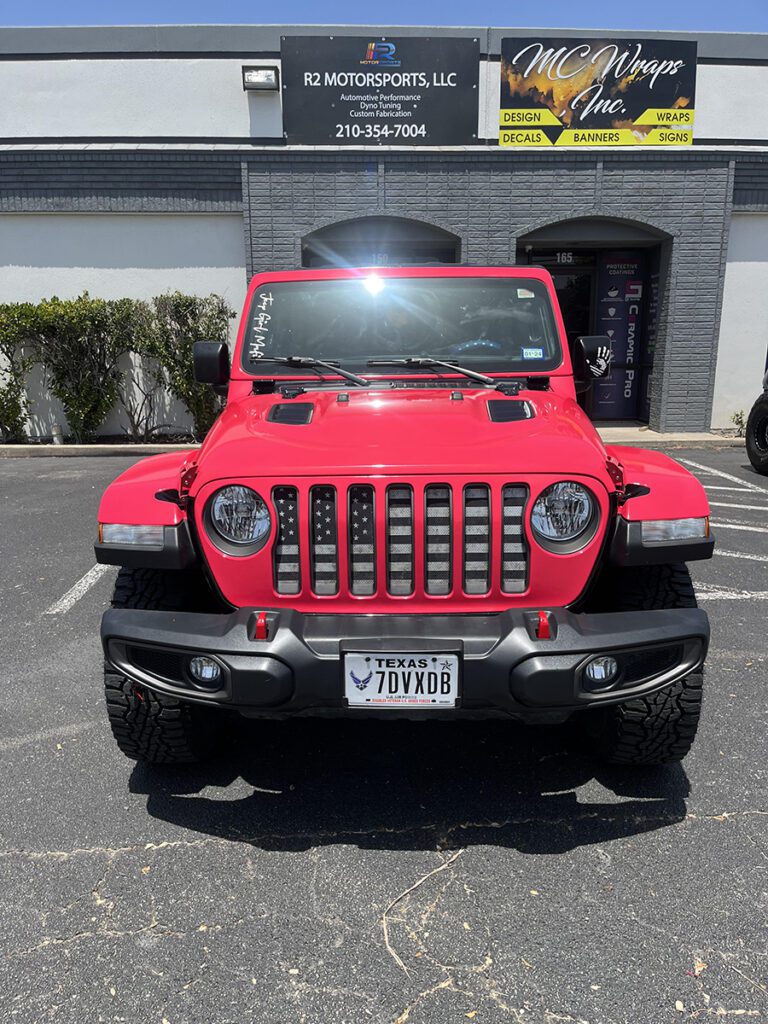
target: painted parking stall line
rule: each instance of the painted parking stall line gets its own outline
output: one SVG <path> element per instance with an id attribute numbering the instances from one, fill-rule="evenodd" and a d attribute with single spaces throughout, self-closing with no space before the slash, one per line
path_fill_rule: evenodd
<path id="1" fill-rule="evenodd" d="M 112 567 L 108 565 L 96 564 L 68 590 L 64 595 L 47 609 L 43 614 L 50 615 L 56 615 L 63 614 L 70 610 L 104 575 L 110 571 Z"/>
<path id="2" fill-rule="evenodd" d="M 768 555 L 749 553 L 734 551 L 728 551 L 719 549 L 716 544 L 714 551 L 714 555 L 724 557 L 728 557 L 753 561 L 763 562 L 764 563 L 768 562 Z"/>
<path id="3" fill-rule="evenodd" d="M 713 526 L 718 530 L 726 529 L 743 531 L 746 532 L 752 532 L 765 534 L 768 533 L 768 527 L 756 526 L 738 523 L 732 523 L 713 520 Z"/>
<path id="4" fill-rule="evenodd" d="M 714 507 L 746 510 L 753 511 L 768 511 L 768 505 L 748 505 L 744 504 L 714 501 L 710 501 L 709 504 Z M 711 488 L 705 488 L 708 490 Z"/>
<path id="5" fill-rule="evenodd" d="M 728 480 L 739 485 L 744 489 L 758 492 L 763 494 L 768 495 L 768 489 L 762 487 L 749 481 L 744 480 L 734 475 L 688 459 L 682 458 L 677 461 L 685 465 L 704 473 L 713 475 L 719 478 Z"/>

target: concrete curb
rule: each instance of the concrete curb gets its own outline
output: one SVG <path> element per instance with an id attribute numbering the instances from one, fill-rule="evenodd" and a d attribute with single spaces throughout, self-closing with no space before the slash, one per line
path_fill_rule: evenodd
<path id="1" fill-rule="evenodd" d="M 0 445 L 0 458 L 49 457 L 77 457 L 118 456 L 135 457 L 181 451 L 194 450 L 200 447 L 196 444 L 101 444 L 95 443 L 79 445 L 30 444 Z"/>
<path id="2" fill-rule="evenodd" d="M 49 457 L 81 457 L 114 456 L 136 457 L 180 451 L 191 451 L 200 447 L 196 444 L 94 444 L 81 445 L 25 444 L 10 445 L 0 443 L 0 458 Z M 743 438 L 704 433 L 660 433 L 644 428 L 598 428 L 601 437 L 606 444 L 659 448 L 743 448 L 745 443 Z"/>

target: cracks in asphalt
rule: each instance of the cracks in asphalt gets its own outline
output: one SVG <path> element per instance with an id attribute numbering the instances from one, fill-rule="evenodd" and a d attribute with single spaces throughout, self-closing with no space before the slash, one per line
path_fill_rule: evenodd
<path id="1" fill-rule="evenodd" d="M 210 845 L 230 845 L 235 842 L 247 845 L 281 841 L 290 842 L 300 840 L 319 842 L 392 835 L 432 834 L 437 838 L 436 848 L 440 849 L 443 840 L 447 843 L 456 833 L 489 830 L 497 831 L 527 825 L 558 825 L 568 828 L 585 821 L 614 822 L 617 815 L 622 813 L 622 804 L 617 802 L 613 815 L 593 811 L 561 817 L 536 816 L 512 817 L 498 821 L 490 820 L 459 822 L 449 825 L 444 822 L 436 822 L 400 827 L 380 826 L 363 829 L 310 830 L 293 832 L 283 831 L 239 835 L 236 839 L 218 836 L 209 836 L 199 839 L 162 840 L 115 847 L 99 846 L 73 848 L 69 850 L 27 850 L 15 848 L 0 850 L 0 858 L 56 859 L 64 861 L 76 856 L 91 855 L 113 856 L 144 851 L 156 851 L 204 847 Z M 689 822 L 722 822 L 755 816 L 768 816 L 768 809 L 742 809 L 708 814 L 689 813 L 671 825 Z M 668 816 L 662 813 L 649 815 L 635 814 L 631 820 L 638 825 L 668 821 Z"/>
<path id="2" fill-rule="evenodd" d="M 385 909 L 381 918 L 384 939 L 387 950 L 401 969 L 409 976 L 408 969 L 403 961 L 392 945 L 389 936 L 388 915 L 400 901 L 407 897 L 432 877 L 447 869 L 464 853 L 464 849 L 460 849 L 427 873 L 392 899 Z"/>
<path id="3" fill-rule="evenodd" d="M 406 1024 L 414 1010 L 443 991 L 450 991 L 476 1003 L 483 1000 L 489 1001 L 518 1024 L 523 1024 L 525 1009 L 508 1005 L 498 990 L 498 984 L 491 974 L 494 961 L 490 951 L 491 935 L 486 926 L 487 947 L 481 962 L 474 964 L 450 964 L 442 962 L 429 950 L 427 924 L 436 912 L 449 888 L 456 880 L 455 865 L 467 852 L 463 847 L 450 853 L 446 850 L 438 850 L 441 862 L 389 901 L 380 919 L 386 948 L 398 967 L 411 979 L 414 968 L 409 969 L 390 938 L 390 924 L 401 925 L 415 950 L 412 957 L 421 964 L 425 962 L 445 975 L 443 979 L 419 991 L 398 1014 L 392 1024 Z M 437 891 L 425 908 L 412 921 L 409 913 L 413 896 L 442 873 L 446 875 Z M 389 917 L 396 906 L 401 911 L 398 917 Z M 478 1011 L 474 1009 L 464 1015 L 472 1019 Z M 465 884 L 465 891 L 471 892 Z"/>

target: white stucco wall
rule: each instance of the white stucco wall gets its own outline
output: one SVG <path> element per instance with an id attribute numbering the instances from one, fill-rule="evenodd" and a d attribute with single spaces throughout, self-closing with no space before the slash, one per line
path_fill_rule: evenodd
<path id="1" fill-rule="evenodd" d="M 137 60 L 88 60 L 0 61 L 0 136 L 5 137 L 132 136 L 249 137 L 282 137 L 281 93 L 244 91 L 242 85 L 242 65 L 280 65 L 278 60 L 143 59 Z"/>
<path id="2" fill-rule="evenodd" d="M 241 215 L 177 215 L 47 214 L 43 215 L 0 215 L 0 302 L 35 301 L 55 295 L 61 298 L 74 297 L 86 290 L 96 298 L 147 298 L 173 290 L 202 295 L 214 292 L 224 297 L 240 316 L 246 289 L 243 225 Z M 54 422 L 64 422 L 61 408 L 43 389 L 40 372 L 34 372 L 29 385 L 33 405 L 29 431 L 34 435 L 49 435 Z M 161 422 L 170 422 L 184 430 L 189 425 L 186 412 L 173 403 L 165 403 Z M 106 434 L 121 434 L 125 416 L 114 411 L 100 430 Z M 231 337 L 238 321 L 232 320 Z"/>
<path id="3" fill-rule="evenodd" d="M 0 61 L 0 137 L 20 138 L 133 137 L 151 137 L 282 138 L 281 93 L 245 92 L 242 87 L 242 65 L 280 65 L 279 59 L 146 59 Z M 697 69 L 695 134 L 700 138 L 727 139 L 764 139 L 768 137 L 768 104 L 744 101 L 768 93 L 768 67 L 700 64 Z M 480 63 L 479 108 L 479 137 L 497 138 L 501 65 L 496 61 Z"/>
<path id="4" fill-rule="evenodd" d="M 712 428 L 733 428 L 732 413 L 742 410 L 746 416 L 760 392 L 768 348 L 768 213 L 742 213 L 733 215 L 730 231 L 725 280 L 714 395 Z"/>

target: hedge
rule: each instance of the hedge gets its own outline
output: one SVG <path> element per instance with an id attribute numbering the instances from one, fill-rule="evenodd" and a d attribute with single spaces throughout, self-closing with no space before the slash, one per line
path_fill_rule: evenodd
<path id="1" fill-rule="evenodd" d="M 33 364 L 43 367 L 47 387 L 64 408 L 71 438 L 78 443 L 91 440 L 111 410 L 120 404 L 128 420 L 127 434 L 134 440 L 145 440 L 169 425 L 154 422 L 163 389 L 183 403 L 192 418 L 195 439 L 202 439 L 218 413 L 218 400 L 210 387 L 197 384 L 193 379 L 192 344 L 198 340 L 227 341 L 228 321 L 236 315 L 223 298 L 214 294 L 203 297 L 176 292 L 145 300 L 124 298 L 111 300 L 90 297 L 87 292 L 73 299 L 49 298 L 37 303 L 0 303 L 0 438 L 5 442 L 25 441 L 25 423 L 31 407 L 26 380 Z M 130 355 L 132 370 L 128 375 L 123 366 Z"/>

